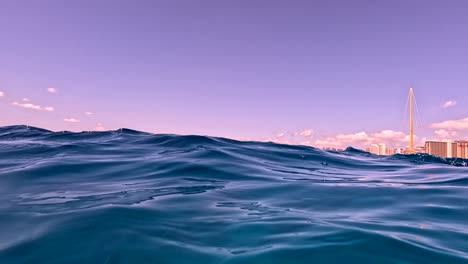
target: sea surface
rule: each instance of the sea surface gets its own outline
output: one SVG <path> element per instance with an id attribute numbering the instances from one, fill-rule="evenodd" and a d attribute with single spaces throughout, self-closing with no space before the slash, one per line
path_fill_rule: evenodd
<path id="1" fill-rule="evenodd" d="M 468 168 L 465 160 L 443 159 L 421 154 L 380 157 L 351 148 L 343 152 L 331 152 L 309 147 L 256 142 L 241 142 L 228 139 L 198 136 L 157 135 L 125 129 L 105 132 L 54 132 L 26 126 L 0 127 L 0 264 L 39 263 L 159 263 L 207 263 L 251 263 L 255 264 L 280 263 L 468 263 Z"/>

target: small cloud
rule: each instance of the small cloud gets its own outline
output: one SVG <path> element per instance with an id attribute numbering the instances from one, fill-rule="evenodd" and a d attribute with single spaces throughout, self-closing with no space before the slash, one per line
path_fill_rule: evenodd
<path id="1" fill-rule="evenodd" d="M 3 97 L 5 94 L 3 91 L 0 91 L 0 97 Z"/>
<path id="2" fill-rule="evenodd" d="M 94 129 L 97 131 L 105 131 L 106 130 L 101 123 L 98 123 L 96 128 Z"/>
<path id="3" fill-rule="evenodd" d="M 50 93 L 57 93 L 57 89 L 55 88 L 47 88 L 47 91 Z"/>
<path id="4" fill-rule="evenodd" d="M 91 112 L 85 112 L 85 115 L 90 116 L 94 114 Z"/>
<path id="5" fill-rule="evenodd" d="M 42 107 L 40 105 L 36 105 L 31 103 L 23 103 L 13 102 L 12 105 L 19 107 L 25 108 L 28 109 L 38 110 L 42 110 Z"/>
<path id="6" fill-rule="evenodd" d="M 457 103 L 456 101 L 449 101 L 445 102 L 442 106 L 442 108 L 446 108 L 455 106 Z"/>
<path id="7" fill-rule="evenodd" d="M 40 105 L 34 104 L 28 101 L 30 100 L 24 97 L 22 101 L 25 103 L 13 102 L 12 101 L 12 105 L 15 106 L 27 109 L 29 109 L 41 111 L 47 111 L 49 112 L 54 111 L 54 108 L 50 106 L 45 107 Z"/>
<path id="8" fill-rule="evenodd" d="M 74 123 L 78 123 L 81 121 L 79 119 L 73 118 L 65 118 L 64 121 L 67 122 Z"/>

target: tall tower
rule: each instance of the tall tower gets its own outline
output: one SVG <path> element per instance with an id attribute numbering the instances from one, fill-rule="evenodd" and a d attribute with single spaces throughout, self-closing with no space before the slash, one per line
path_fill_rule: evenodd
<path id="1" fill-rule="evenodd" d="M 413 118 L 413 89 L 414 88 L 410 87 L 409 101 L 410 115 L 410 137 L 409 150 L 409 154 L 413 154 L 414 152 L 414 137 Z"/>

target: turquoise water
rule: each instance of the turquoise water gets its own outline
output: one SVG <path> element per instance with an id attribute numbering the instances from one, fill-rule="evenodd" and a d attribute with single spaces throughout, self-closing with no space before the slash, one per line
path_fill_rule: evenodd
<path id="1" fill-rule="evenodd" d="M 447 160 L 424 155 L 378 157 L 350 148 L 343 152 L 328 152 L 309 147 L 253 142 L 240 142 L 226 139 L 197 136 L 154 135 L 125 129 L 117 131 L 80 133 L 55 132 L 23 126 L 0 127 L 0 263 L 270 263 L 468 263 L 468 171 L 464 160 Z"/>

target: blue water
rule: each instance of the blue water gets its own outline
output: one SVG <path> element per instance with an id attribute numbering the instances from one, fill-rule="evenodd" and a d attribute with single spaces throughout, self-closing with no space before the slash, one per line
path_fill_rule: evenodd
<path id="1" fill-rule="evenodd" d="M 309 147 L 255 142 L 240 142 L 228 139 L 197 136 L 156 135 L 124 129 L 116 131 L 79 133 L 55 132 L 24 126 L 0 127 L 0 263 L 212 263 L 468 263 L 468 169 L 464 160 L 449 160 L 423 155 L 380 157 L 350 148 L 343 152 L 328 152 Z"/>

